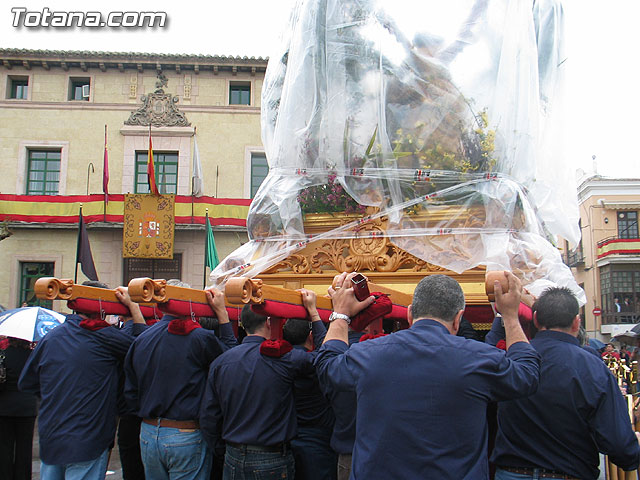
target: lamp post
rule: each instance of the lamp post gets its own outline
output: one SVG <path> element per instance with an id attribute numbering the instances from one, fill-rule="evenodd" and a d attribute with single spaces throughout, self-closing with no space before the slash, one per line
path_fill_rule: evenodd
<path id="1" fill-rule="evenodd" d="M 87 178 L 86 191 L 87 197 L 89 194 L 89 181 L 90 173 L 94 173 L 94 166 L 92 162 L 89 162 L 87 172 Z"/>

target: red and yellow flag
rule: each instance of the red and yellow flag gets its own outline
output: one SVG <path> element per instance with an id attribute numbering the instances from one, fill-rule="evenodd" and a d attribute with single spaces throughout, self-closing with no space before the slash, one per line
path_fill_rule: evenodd
<path id="1" fill-rule="evenodd" d="M 148 180 L 150 192 L 156 195 L 160 194 L 158 190 L 156 182 L 155 167 L 153 153 L 151 133 L 151 124 L 149 127 L 149 142 L 148 157 L 147 168 Z"/>

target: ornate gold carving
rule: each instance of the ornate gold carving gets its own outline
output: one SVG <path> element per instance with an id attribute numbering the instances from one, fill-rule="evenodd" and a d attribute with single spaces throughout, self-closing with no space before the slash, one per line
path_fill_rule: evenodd
<path id="1" fill-rule="evenodd" d="M 293 254 L 284 260 L 276 264 L 268 269 L 263 273 L 275 273 L 281 270 L 286 269 L 291 269 L 292 272 L 298 274 L 306 274 L 311 273 L 311 267 L 308 259 L 305 255 L 299 254 Z"/>
<path id="2" fill-rule="evenodd" d="M 287 269 L 297 274 L 323 273 L 324 269 L 330 269 L 336 271 L 395 272 L 403 268 L 410 269 L 414 272 L 441 272 L 446 270 L 428 263 L 416 257 L 392 243 L 385 235 L 387 221 L 386 216 L 363 223 L 360 227 L 356 237 L 349 239 L 329 239 L 321 241 L 312 242 L 300 252 L 292 255 L 268 269 L 265 273 L 276 273 Z"/>

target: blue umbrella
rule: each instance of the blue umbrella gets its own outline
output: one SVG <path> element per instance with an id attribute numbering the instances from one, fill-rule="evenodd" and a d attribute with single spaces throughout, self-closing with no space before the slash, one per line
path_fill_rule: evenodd
<path id="1" fill-rule="evenodd" d="M 601 341 L 595 338 L 589 338 L 589 345 L 594 348 L 598 350 L 603 349 L 605 346 L 605 344 Z"/>
<path id="2" fill-rule="evenodd" d="M 18 338 L 33 342 L 41 340 L 48 332 L 65 321 L 65 316 L 52 310 L 40 307 L 23 307 L 5 311 L 0 313 L 0 334 L 9 337 Z"/>

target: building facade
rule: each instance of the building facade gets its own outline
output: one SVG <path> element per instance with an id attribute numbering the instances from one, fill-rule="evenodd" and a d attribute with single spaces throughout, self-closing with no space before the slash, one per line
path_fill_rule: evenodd
<path id="1" fill-rule="evenodd" d="M 246 241 L 246 215 L 250 200 L 268 170 L 261 141 L 260 118 L 260 98 L 267 60 L 262 58 L 0 49 L 0 151 L 6 160 L 0 176 L 0 216 L 6 237 L 0 244 L 4 267 L 0 272 L 0 303 L 8 308 L 34 302 L 32 284 L 40 275 L 74 279 L 78 214 L 81 203 L 99 279 L 113 287 L 127 284 L 130 277 L 180 278 L 198 288 L 204 286 L 205 215 L 210 216 L 220 259 Z M 176 195 L 174 258 L 165 260 L 122 258 L 124 193 L 148 193 L 146 168 L 149 144 L 150 123 L 159 192 Z M 198 158 L 202 166 L 202 196 L 194 196 L 194 165 Z M 108 159 L 108 203 L 103 193 L 105 142 Z M 78 282 L 87 279 L 80 272 Z"/>
<path id="2" fill-rule="evenodd" d="M 582 241 L 574 251 L 567 250 L 566 261 L 572 268 L 578 282 L 586 291 L 588 302 L 581 312 L 588 332 L 606 339 L 628 330 L 640 320 L 640 232 L 638 226 L 638 216 L 640 212 L 640 179 L 611 179 L 596 175 L 584 180 L 578 187 Z"/>

